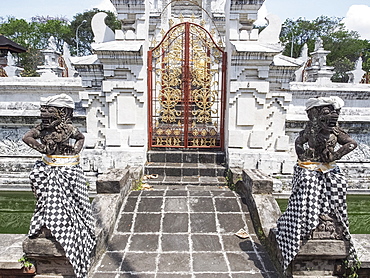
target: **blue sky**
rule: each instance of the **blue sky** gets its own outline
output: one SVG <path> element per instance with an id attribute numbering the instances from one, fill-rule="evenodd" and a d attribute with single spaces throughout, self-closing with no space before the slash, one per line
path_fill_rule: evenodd
<path id="1" fill-rule="evenodd" d="M 266 0 L 264 5 L 260 13 L 262 17 L 268 13 L 272 13 L 278 15 L 283 22 L 287 18 L 291 18 L 295 19 L 302 17 L 311 20 L 316 18 L 321 15 L 343 17 L 348 28 L 360 32 L 363 38 L 370 39 L 370 0 L 277 0 Z M 96 7 L 103 9 L 110 3 L 109 0 L 18 0 L 8 1 L 2 0 L 0 13 L 0 17 L 14 16 L 17 18 L 22 18 L 29 20 L 33 16 L 62 16 L 72 20 L 74 15 Z"/>

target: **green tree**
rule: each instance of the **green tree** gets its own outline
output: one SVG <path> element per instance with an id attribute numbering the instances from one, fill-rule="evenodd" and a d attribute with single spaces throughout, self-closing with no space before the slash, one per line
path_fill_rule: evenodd
<path id="1" fill-rule="evenodd" d="M 362 56 L 363 62 L 363 70 L 367 71 L 365 72 L 370 72 L 370 41 L 367 41 L 365 47 L 363 54 L 363 58 Z"/>
<path id="2" fill-rule="evenodd" d="M 355 64 L 355 62 L 353 62 L 349 59 L 346 57 L 342 57 L 344 58 L 339 58 L 334 61 L 332 66 L 334 66 L 335 72 L 332 78 L 332 81 L 336 82 L 347 83 L 349 78 L 348 74 L 346 73 L 350 70 L 354 68 Z"/>
<path id="3" fill-rule="evenodd" d="M 29 23 L 23 19 L 18 19 L 11 17 L 5 19 L 0 17 L 0 33 L 17 43 L 27 48 L 28 52 L 19 54 L 19 65 L 25 69 L 23 76 L 37 76 L 37 67 L 43 63 L 43 56 L 40 50 L 47 49 L 49 38 L 53 36 L 57 47 L 57 51 L 62 52 L 64 42 L 68 43 L 72 55 L 77 55 L 76 44 L 76 30 L 78 27 L 79 49 L 79 55 L 86 55 L 92 54 L 91 44 L 94 37 L 91 27 L 91 21 L 93 16 L 102 10 L 94 9 L 83 13 L 76 14 L 71 22 L 64 18 L 37 16 L 33 17 Z M 113 13 L 105 10 L 108 15 L 105 21 L 108 26 L 113 30 L 121 28 L 121 24 Z M 81 24 L 85 19 L 85 23 Z"/>
<path id="4" fill-rule="evenodd" d="M 24 53 L 18 54 L 19 60 L 19 65 L 25 69 L 24 76 L 37 76 L 36 70 L 38 65 L 42 63 L 42 58 L 38 50 L 37 50 L 39 46 L 40 34 L 37 32 L 36 23 L 32 22 L 28 22 L 23 19 L 17 19 L 13 17 L 9 17 L 7 20 L 3 20 L 2 24 L 0 26 L 0 33 L 17 43 L 23 46 L 29 50 Z"/>
<path id="5" fill-rule="evenodd" d="M 25 70 L 23 74 L 25 76 L 37 76 L 36 69 L 37 71 L 37 66 L 41 65 L 43 61 L 43 55 L 41 55 L 40 50 L 45 49 L 48 45 L 48 41 L 51 36 L 54 37 L 58 51 L 62 51 L 63 43 L 70 35 L 71 31 L 68 22 L 57 19 L 50 18 L 45 21 L 39 21 L 38 18 L 28 22 L 23 19 L 17 19 L 13 17 L 9 17 L 8 20 L 0 24 L 0 33 L 17 43 L 27 48 L 28 52 L 19 54 L 19 63 Z"/>
<path id="6" fill-rule="evenodd" d="M 325 49 L 332 52 L 327 57 L 327 65 L 334 66 L 335 73 L 332 80 L 338 82 L 344 82 L 348 80 L 347 71 L 353 70 L 354 63 L 364 52 L 369 47 L 369 42 L 365 40 L 361 40 L 357 32 L 347 30 L 342 22 L 342 18 L 334 17 L 321 16 L 311 21 L 301 18 L 296 20 L 288 19 L 284 22 L 280 37 L 281 42 L 285 45 L 285 48 L 283 54 L 288 56 L 299 57 L 304 44 L 307 44 L 310 53 L 314 51 L 315 41 L 320 37 L 322 38 Z"/>

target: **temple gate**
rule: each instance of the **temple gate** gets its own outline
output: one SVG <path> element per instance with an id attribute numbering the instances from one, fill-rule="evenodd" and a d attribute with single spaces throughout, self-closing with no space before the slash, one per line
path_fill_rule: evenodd
<path id="1" fill-rule="evenodd" d="M 148 95 L 149 111 L 148 115 L 149 139 L 149 147 L 202 148 L 212 148 L 223 149 L 224 141 L 225 84 L 226 68 L 226 53 L 215 42 L 210 33 L 201 26 L 190 22 L 183 22 L 172 27 L 164 36 L 161 42 L 148 52 Z"/>

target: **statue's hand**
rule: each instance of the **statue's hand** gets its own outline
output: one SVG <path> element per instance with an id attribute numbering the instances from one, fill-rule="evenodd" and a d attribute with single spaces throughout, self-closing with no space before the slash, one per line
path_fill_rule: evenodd
<path id="1" fill-rule="evenodd" d="M 335 156 L 333 152 L 326 148 L 325 150 L 324 148 L 322 155 L 321 154 L 322 162 L 323 162 L 327 163 L 335 161 Z"/>
<path id="2" fill-rule="evenodd" d="M 50 155 L 54 153 L 57 147 L 57 143 L 53 142 L 55 141 L 49 140 L 46 144 L 46 151 L 45 153 Z"/>
<path id="3" fill-rule="evenodd" d="M 306 161 L 311 160 L 314 156 L 314 149 L 312 148 L 307 148 L 304 153 L 301 157 L 299 157 L 301 161 Z"/>
<path id="4" fill-rule="evenodd" d="M 47 154 L 47 146 L 44 144 L 40 144 L 36 147 L 34 146 L 32 147 L 38 151 L 43 154 Z"/>

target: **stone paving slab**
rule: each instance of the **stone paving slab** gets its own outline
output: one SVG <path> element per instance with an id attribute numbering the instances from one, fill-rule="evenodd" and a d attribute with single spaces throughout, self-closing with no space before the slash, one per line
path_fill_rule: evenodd
<path id="1" fill-rule="evenodd" d="M 124 202 L 107 251 L 100 259 L 95 268 L 90 275 L 91 278 L 120 278 L 124 277 L 151 278 L 224 278 L 247 278 L 252 277 L 275 278 L 279 277 L 268 256 L 258 239 L 254 231 L 247 207 L 236 193 L 224 188 L 194 186 L 178 187 L 163 187 L 149 191 L 134 191 L 129 194 Z M 243 227 L 251 237 L 242 240 L 233 234 Z"/>

